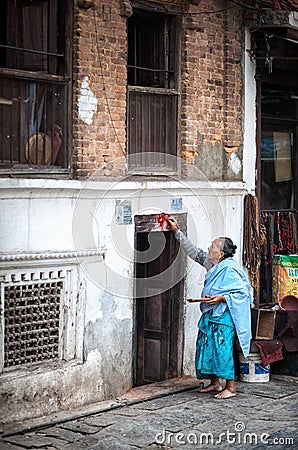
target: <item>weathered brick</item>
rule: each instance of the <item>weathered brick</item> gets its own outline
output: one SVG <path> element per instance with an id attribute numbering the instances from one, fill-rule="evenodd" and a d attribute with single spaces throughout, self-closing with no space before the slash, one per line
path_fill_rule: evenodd
<path id="1" fill-rule="evenodd" d="M 243 43 L 241 15 L 241 8 L 213 14 L 190 14 L 206 11 L 217 11 L 220 3 L 218 0 L 201 0 L 198 5 L 192 5 L 186 0 L 159 0 L 164 5 L 171 4 L 182 6 L 185 13 L 182 18 L 181 43 L 181 81 L 180 152 L 188 166 L 195 163 L 195 153 L 200 145 L 216 141 L 224 142 L 227 147 L 241 146 L 243 138 L 242 121 L 241 121 L 243 105 L 241 96 L 243 75 L 242 71 Z M 81 104 L 88 109 L 96 99 L 97 103 L 90 125 L 82 121 L 78 113 L 73 118 L 73 143 L 75 171 L 78 177 L 85 177 L 107 163 L 109 164 L 97 172 L 99 177 L 119 177 L 125 174 L 126 123 L 127 55 L 127 18 L 120 15 L 121 1 L 111 0 L 105 3 L 109 6 L 103 13 L 100 1 L 96 2 L 96 15 L 92 8 L 86 10 L 77 8 L 75 17 L 74 102 L 76 111 Z M 79 102 L 82 82 L 86 76 L 94 98 L 87 96 L 89 100 L 84 104 Z M 117 166 L 111 165 L 115 159 L 119 159 Z"/>

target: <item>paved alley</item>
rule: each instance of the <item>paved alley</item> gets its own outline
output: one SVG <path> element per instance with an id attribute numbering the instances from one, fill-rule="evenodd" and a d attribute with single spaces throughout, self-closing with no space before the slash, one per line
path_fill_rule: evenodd
<path id="1" fill-rule="evenodd" d="M 268 449 L 268 447 L 276 449 L 296 449 L 298 445 L 297 412 L 298 384 L 294 378 L 281 377 L 266 383 L 249 383 L 237 382 L 238 396 L 227 400 L 217 400 L 212 393 L 198 394 L 198 381 L 193 379 L 179 380 L 173 383 L 160 383 L 147 387 L 137 388 L 113 402 L 91 405 L 88 410 L 79 414 L 70 414 L 33 423 L 22 430 L 21 425 L 3 433 L 0 443 L 1 450 L 31 449 L 64 450 L 92 449 L 96 450 L 171 449 L 233 449 Z"/>

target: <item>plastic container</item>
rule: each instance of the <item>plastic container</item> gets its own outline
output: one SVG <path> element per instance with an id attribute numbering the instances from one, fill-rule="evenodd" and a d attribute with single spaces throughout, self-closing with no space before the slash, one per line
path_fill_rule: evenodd
<path id="1" fill-rule="evenodd" d="M 251 353 L 245 358 L 243 354 L 239 354 L 240 368 L 240 380 L 246 382 L 270 382 L 270 365 L 263 366 L 261 357 L 259 353 Z"/>

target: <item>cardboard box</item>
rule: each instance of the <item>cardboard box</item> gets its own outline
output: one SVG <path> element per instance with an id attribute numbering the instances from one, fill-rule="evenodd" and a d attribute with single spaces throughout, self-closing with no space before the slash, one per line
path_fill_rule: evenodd
<path id="1" fill-rule="evenodd" d="M 259 309 L 258 311 L 255 338 L 257 340 L 269 339 L 273 339 L 274 335 L 275 324 L 276 312 L 275 310 L 265 309 Z"/>

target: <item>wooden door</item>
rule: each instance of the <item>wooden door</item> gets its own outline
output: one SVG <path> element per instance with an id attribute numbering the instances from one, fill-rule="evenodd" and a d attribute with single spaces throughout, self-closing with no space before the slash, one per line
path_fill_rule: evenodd
<path id="1" fill-rule="evenodd" d="M 135 385 L 140 385 L 156 381 L 164 380 L 182 375 L 183 329 L 184 263 L 185 259 L 183 253 L 179 252 L 179 244 L 171 231 L 136 232 L 136 255 L 135 272 L 136 276 L 135 283 L 135 290 L 136 332 Z"/>

